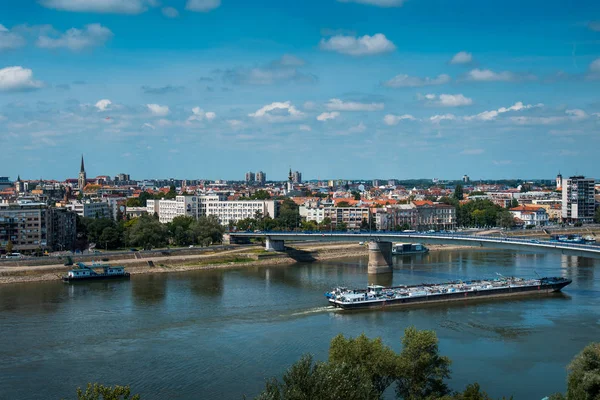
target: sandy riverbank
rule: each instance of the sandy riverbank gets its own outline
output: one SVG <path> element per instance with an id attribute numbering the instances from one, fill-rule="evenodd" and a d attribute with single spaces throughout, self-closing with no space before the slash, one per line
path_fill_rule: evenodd
<path id="1" fill-rule="evenodd" d="M 244 248 L 213 253 L 209 254 L 166 257 L 152 257 L 141 259 L 111 260 L 112 264 L 124 265 L 131 274 L 133 279 L 139 274 L 179 272 L 197 270 L 232 268 L 290 264 L 298 262 L 311 262 L 356 257 L 366 257 L 368 253 L 367 247 L 363 245 L 343 243 L 345 244 L 313 245 L 299 245 L 283 253 L 268 253 L 259 248 Z M 0 268 L 0 284 L 58 280 L 63 275 L 71 268 L 60 264 L 53 265 L 33 266 L 8 266 Z M 441 245 L 430 245 L 430 251 L 453 250 L 465 248 L 465 246 Z"/>

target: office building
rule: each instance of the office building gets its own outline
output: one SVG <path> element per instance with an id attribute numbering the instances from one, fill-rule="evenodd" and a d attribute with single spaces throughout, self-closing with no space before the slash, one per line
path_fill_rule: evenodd
<path id="1" fill-rule="evenodd" d="M 589 223 L 593 222 L 595 210 L 595 180 L 592 178 L 586 178 L 583 176 L 572 176 L 562 182 L 562 218 L 564 222 L 573 223 L 578 222 L 585 223 Z"/>
<path id="2" fill-rule="evenodd" d="M 256 182 L 257 183 L 261 185 L 264 185 L 266 182 L 266 174 L 262 171 L 258 171 L 255 176 Z"/>

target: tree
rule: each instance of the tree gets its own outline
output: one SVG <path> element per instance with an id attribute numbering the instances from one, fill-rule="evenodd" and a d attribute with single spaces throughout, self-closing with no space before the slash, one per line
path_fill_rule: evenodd
<path id="1" fill-rule="evenodd" d="M 108 250 L 109 249 L 113 250 L 121 247 L 123 243 L 122 238 L 122 232 L 116 227 L 112 227 L 110 226 L 103 229 L 98 239 L 98 243 L 100 247 L 103 247 Z"/>
<path id="2" fill-rule="evenodd" d="M 514 197 L 511 201 L 510 208 L 515 208 L 519 206 L 519 203 L 517 199 L 515 198 Z"/>
<path id="3" fill-rule="evenodd" d="M 512 229 L 515 225 L 514 217 L 512 213 L 505 209 L 498 212 L 497 217 L 497 226 L 507 229 Z"/>
<path id="4" fill-rule="evenodd" d="M 454 191 L 454 196 L 453 196 L 457 201 L 463 200 L 464 196 L 463 186 L 461 184 L 457 184 Z"/>
<path id="5" fill-rule="evenodd" d="M 412 326 L 404 330 L 404 336 L 402 340 L 403 348 L 400 354 L 396 392 L 398 399 L 409 400 L 434 399 L 448 395 L 450 391 L 444 380 L 450 377 L 450 366 L 451 362 L 449 358 L 439 355 L 438 340 L 434 331 L 420 331 Z"/>
<path id="6" fill-rule="evenodd" d="M 341 399 L 350 400 L 374 400 L 380 397 L 374 393 L 370 380 L 362 368 L 342 363 L 337 364 L 331 363 L 314 363 L 311 355 L 305 355 L 285 372 L 281 382 L 275 378 L 266 382 L 265 389 L 255 400 L 310 400 L 314 399 L 325 400 L 337 400 Z"/>
<path id="7" fill-rule="evenodd" d="M 350 207 L 350 204 L 346 201 L 342 201 L 338 203 L 337 202 L 337 207 L 343 207 L 345 208 Z"/>
<path id="8" fill-rule="evenodd" d="M 596 210 L 594 218 L 595 223 L 600 223 L 600 208 L 599 206 Z"/>
<path id="9" fill-rule="evenodd" d="M 600 343 L 592 343 L 587 346 L 577 355 L 574 358 L 568 367 L 569 374 L 567 381 L 567 399 L 572 400 L 593 400 L 600 399 Z"/>
<path id="10" fill-rule="evenodd" d="M 190 226 L 194 238 L 197 243 L 206 246 L 215 243 L 222 243 L 223 238 L 223 234 L 225 230 L 216 216 L 212 215 L 207 216 L 202 216 Z"/>
<path id="11" fill-rule="evenodd" d="M 448 397 L 448 400 L 452 399 L 453 400 L 492 400 L 492 398 L 486 393 L 481 390 L 480 386 L 479 383 L 469 384 L 463 392 L 455 394 L 454 396 Z"/>
<path id="12" fill-rule="evenodd" d="M 299 207 L 292 199 L 286 198 L 281 203 L 279 207 L 279 216 L 275 219 L 277 223 L 277 227 L 282 230 L 293 230 L 297 228 L 299 224 L 300 220 Z"/>
<path id="13" fill-rule="evenodd" d="M 172 243 L 178 246 L 188 246 L 196 243 L 191 227 L 195 220 L 189 216 L 178 216 L 173 218 L 172 222 L 167 225 Z"/>
<path id="14" fill-rule="evenodd" d="M 79 387 L 77 390 L 77 399 L 80 400 L 140 400 L 140 395 L 131 395 L 131 391 L 129 386 L 121 386 L 109 387 L 96 383 L 92 384 L 88 383 L 85 393 Z"/>
<path id="15" fill-rule="evenodd" d="M 6 245 L 5 249 L 7 254 L 9 254 L 13 252 L 14 245 L 12 241 L 9 240 Z"/>
<path id="16" fill-rule="evenodd" d="M 331 340 L 329 352 L 329 364 L 345 364 L 349 366 L 362 369 L 362 374 L 368 377 L 376 394 L 380 397 L 386 389 L 396 380 L 397 376 L 399 356 L 389 347 L 384 345 L 380 337 L 372 340 L 363 333 L 356 338 L 345 338 L 341 333 Z"/>
<path id="17" fill-rule="evenodd" d="M 339 222 L 336 226 L 336 231 L 346 231 L 347 229 L 347 224 L 344 222 Z"/>
<path id="18" fill-rule="evenodd" d="M 133 246 L 141 246 L 145 249 L 149 249 L 164 246 L 167 244 L 168 232 L 165 226 L 156 219 L 146 215 L 142 215 L 141 217 L 135 219 L 133 224 L 131 224 L 129 229 L 126 231 L 129 244 Z"/>
<path id="19" fill-rule="evenodd" d="M 354 200 L 361 200 L 361 196 L 360 192 L 356 191 L 352 191 L 351 193 L 352 193 Z"/>
<path id="20" fill-rule="evenodd" d="M 144 202 L 143 206 L 139 197 L 137 198 L 128 198 L 126 202 L 126 206 L 129 207 L 146 207 L 146 203 Z"/>
<path id="21" fill-rule="evenodd" d="M 327 230 L 331 230 L 331 226 L 332 222 L 331 218 L 327 217 L 325 217 L 319 225 L 319 230 L 323 231 Z"/>
<path id="22" fill-rule="evenodd" d="M 271 196 L 268 191 L 264 190 L 260 189 L 262 190 L 257 190 L 254 194 L 247 198 L 250 200 L 268 200 L 272 197 Z"/>

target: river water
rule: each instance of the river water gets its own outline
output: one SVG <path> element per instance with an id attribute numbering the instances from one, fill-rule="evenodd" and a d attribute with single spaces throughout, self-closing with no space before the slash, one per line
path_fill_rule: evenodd
<path id="1" fill-rule="evenodd" d="M 595 271 L 600 261 L 559 255 L 517 253 L 509 251 L 460 250 L 435 252 L 417 258 L 396 257 L 393 276 L 378 277 L 376 284 L 391 285 L 493 277 L 498 273 L 517 276 L 564 276 L 574 280 L 561 294 L 545 297 L 495 300 L 466 304 L 432 305 L 418 308 L 345 313 L 329 309 L 323 293 L 334 286 L 364 287 L 367 283 L 367 258 L 361 258 L 306 264 L 135 276 L 131 280 L 70 284 L 51 282 L 0 286 L 0 399 L 74 399 L 75 389 L 89 382 L 131 385 L 134 392 L 142 394 L 142 399 L 241 399 L 243 395 L 254 396 L 263 388 L 265 377 L 278 376 L 304 353 L 313 353 L 317 359 L 326 360 L 329 342 L 338 332 L 352 337 L 364 332 L 370 337 L 380 337 L 398 352 L 404 328 L 413 325 L 420 329 L 434 329 L 439 337 L 441 352 L 453 359 L 451 387 L 457 390 L 476 380 L 493 396 L 514 395 L 514 399 L 540 399 L 545 395 L 565 389 L 566 365 L 589 341 L 600 340 L 600 275 Z"/>

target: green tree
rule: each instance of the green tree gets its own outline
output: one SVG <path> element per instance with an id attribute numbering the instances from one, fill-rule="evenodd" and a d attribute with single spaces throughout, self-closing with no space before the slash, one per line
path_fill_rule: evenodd
<path id="1" fill-rule="evenodd" d="M 126 232 L 129 244 L 133 246 L 140 246 L 145 249 L 149 249 L 166 245 L 168 240 L 168 229 L 156 219 L 146 215 L 142 215 L 142 216 L 133 220 L 134 222 Z"/>
<path id="2" fill-rule="evenodd" d="M 122 233 L 118 227 L 109 226 L 103 229 L 99 237 L 97 242 L 99 247 L 107 249 L 114 250 L 120 248 L 123 244 L 122 237 Z"/>
<path id="3" fill-rule="evenodd" d="M 143 205 L 142 204 L 140 198 L 128 198 L 126 202 L 126 206 L 129 207 L 146 207 L 145 201 Z"/>
<path id="4" fill-rule="evenodd" d="M 354 200 L 361 200 L 361 193 L 357 191 L 353 191 L 350 193 L 352 193 Z"/>
<path id="5" fill-rule="evenodd" d="M 292 230 L 296 229 L 299 225 L 301 219 L 299 212 L 299 206 L 292 200 L 286 197 L 279 206 L 279 214 L 277 218 L 275 218 L 278 228 L 282 230 Z"/>
<path id="6" fill-rule="evenodd" d="M 579 354 L 575 356 L 568 367 L 569 374 L 567 381 L 567 394 L 566 396 L 568 400 L 595 400 L 600 399 L 600 343 L 592 343 L 585 347 Z"/>
<path id="7" fill-rule="evenodd" d="M 482 391 L 478 382 L 473 384 L 469 384 L 463 392 L 455 394 L 454 396 L 448 396 L 447 399 L 458 400 L 493 400 L 488 394 Z M 445 398 L 440 400 L 445 400 Z"/>
<path id="8" fill-rule="evenodd" d="M 341 207 L 345 208 L 350 207 L 350 206 L 349 202 L 345 201 L 342 201 L 338 202 L 336 206 L 339 207 Z"/>
<path id="9" fill-rule="evenodd" d="M 318 223 L 317 225 L 316 221 L 307 221 L 303 220 L 301 223 L 301 229 L 304 231 L 317 231 L 318 229 Z"/>
<path id="10" fill-rule="evenodd" d="M 347 224 L 344 222 L 339 222 L 336 226 L 336 231 L 342 231 L 342 232 L 347 230 Z"/>
<path id="11" fill-rule="evenodd" d="M 514 197 L 511 201 L 510 208 L 514 208 L 519 206 L 519 203 L 517 199 L 515 198 Z"/>
<path id="12" fill-rule="evenodd" d="M 438 341 L 435 331 L 420 331 L 412 326 L 404 330 L 404 336 L 402 340 L 403 348 L 400 354 L 396 392 L 398 399 L 409 400 L 434 399 L 448 395 L 450 391 L 444 380 L 450 378 L 450 359 L 439 354 Z"/>
<path id="13" fill-rule="evenodd" d="M 212 215 L 207 216 L 202 216 L 189 227 L 193 233 L 196 243 L 206 246 L 216 243 L 222 243 L 223 238 L 223 234 L 225 230 L 216 216 Z"/>
<path id="14" fill-rule="evenodd" d="M 600 208 L 599 206 L 596 210 L 594 217 L 594 222 L 596 223 L 600 223 Z"/>
<path id="15" fill-rule="evenodd" d="M 175 199 L 177 195 L 176 188 L 174 185 L 171 185 L 169 191 L 169 192 L 164 195 L 164 199 Z"/>
<path id="16" fill-rule="evenodd" d="M 266 382 L 265 390 L 255 400 L 310 400 L 314 399 L 325 400 L 375 400 L 379 397 L 373 390 L 370 380 L 362 368 L 342 363 L 337 364 L 329 363 L 314 363 L 311 355 L 305 355 L 287 370 L 280 381 L 274 378 Z"/>
<path id="17" fill-rule="evenodd" d="M 5 248 L 7 254 L 9 254 L 13 252 L 14 246 L 13 242 L 9 240 Z"/>
<path id="18" fill-rule="evenodd" d="M 331 230 L 331 226 L 332 222 L 331 218 L 327 217 L 325 217 L 319 225 L 319 230 L 324 231 Z"/>
<path id="19" fill-rule="evenodd" d="M 374 391 L 378 397 L 395 381 L 397 377 L 399 357 L 390 347 L 384 345 L 380 337 L 372 340 L 363 334 L 355 338 L 345 338 L 342 334 L 338 334 L 330 343 L 329 356 L 329 364 L 344 364 L 363 370 L 363 375 L 366 375 L 371 383 Z"/>
<path id="20" fill-rule="evenodd" d="M 512 229 L 515 225 L 514 217 L 512 213 L 505 209 L 500 211 L 499 211 L 497 215 L 497 226 L 507 229 Z"/>
<path id="21" fill-rule="evenodd" d="M 167 224 L 167 229 L 168 229 L 170 238 L 173 244 L 177 246 L 188 246 L 196 243 L 191 227 L 195 221 L 193 217 L 187 216 L 178 216 L 173 219 L 171 223 Z"/>
<path id="22" fill-rule="evenodd" d="M 464 192 L 463 187 L 461 184 L 457 184 L 454 191 L 454 198 L 457 200 L 463 200 L 464 196 Z"/>
<path id="23" fill-rule="evenodd" d="M 142 398 L 138 395 L 131 395 L 131 391 L 129 386 L 118 386 L 110 387 L 95 383 L 94 384 L 88 383 L 85 393 L 81 388 L 77 388 L 77 399 L 80 400 L 139 400 Z"/>
<path id="24" fill-rule="evenodd" d="M 257 190 L 254 194 L 247 198 L 250 200 L 267 200 L 271 199 L 271 196 L 268 191 L 260 189 L 261 190 Z"/>

